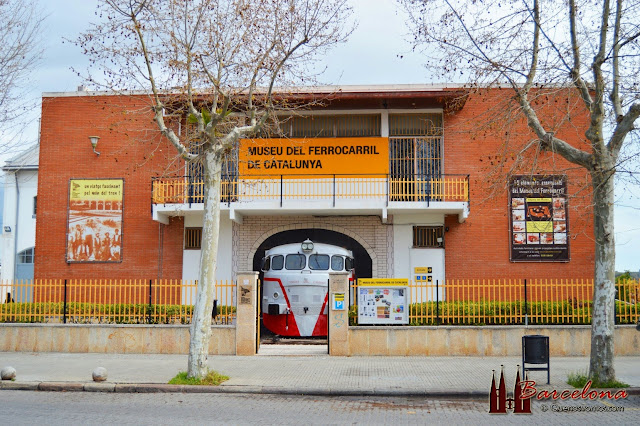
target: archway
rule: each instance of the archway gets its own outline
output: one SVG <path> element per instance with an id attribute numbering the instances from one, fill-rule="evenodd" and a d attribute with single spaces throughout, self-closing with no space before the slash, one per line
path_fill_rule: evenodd
<path id="1" fill-rule="evenodd" d="M 296 243 L 300 243 L 306 239 L 309 239 L 317 243 L 333 244 L 347 249 L 352 251 L 355 259 L 355 265 L 356 277 L 361 278 L 372 278 L 372 260 L 368 252 L 358 241 L 351 237 L 342 233 L 326 229 L 308 228 L 306 229 L 297 229 L 287 230 L 271 235 L 263 241 L 255 252 L 253 259 L 253 271 L 260 271 L 261 261 L 266 250 L 283 244 Z"/>

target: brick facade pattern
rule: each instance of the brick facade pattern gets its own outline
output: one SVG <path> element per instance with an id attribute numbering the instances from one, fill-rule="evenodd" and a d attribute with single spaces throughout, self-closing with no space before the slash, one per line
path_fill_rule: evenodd
<path id="1" fill-rule="evenodd" d="M 380 217 L 364 216 L 355 216 L 347 217 L 343 216 L 316 218 L 309 216 L 246 216 L 241 225 L 234 222 L 233 239 L 233 250 L 234 276 L 238 271 L 252 270 L 254 256 L 261 243 L 272 235 L 285 231 L 295 229 L 315 228 L 335 231 L 349 236 L 357 241 L 366 249 L 372 260 L 372 273 L 374 277 L 387 277 L 389 272 L 388 247 L 393 245 L 392 231 L 390 234 L 391 224 L 382 224 Z"/>
<path id="2" fill-rule="evenodd" d="M 536 139 L 519 111 L 514 110 L 511 90 L 494 90 L 469 97 L 461 111 L 451 114 L 445 114 L 444 155 L 445 174 L 470 174 L 470 214 L 464 223 L 459 223 L 456 216 L 446 216 L 445 224 L 449 229 L 445 236 L 446 246 L 445 256 L 447 279 L 520 278 L 592 278 L 594 273 L 593 217 L 591 207 L 590 178 L 587 171 L 551 153 L 538 153 L 532 149 L 523 151 L 525 146 Z M 567 174 L 568 188 L 570 261 L 565 263 L 544 262 L 540 263 L 526 262 L 516 263 L 510 262 L 510 209 L 507 190 L 508 174 Z M 588 117 L 580 100 L 571 96 L 567 99 L 567 92 L 561 91 L 547 95 L 540 94 L 550 106 L 539 111 L 543 123 L 556 130 L 556 135 L 574 146 L 587 150 L 584 133 L 588 126 Z M 496 117 L 510 121 L 506 123 L 495 121 Z M 573 115 L 567 120 L 567 111 Z"/>
<path id="3" fill-rule="evenodd" d="M 153 279 L 157 278 L 180 279 L 182 274 L 183 218 L 174 217 L 167 226 L 151 220 L 151 179 L 167 170 L 167 164 L 175 165 L 175 150 L 160 138 L 148 132 L 151 114 L 123 114 L 123 110 L 144 111 L 142 101 L 129 97 L 107 96 L 62 96 L 43 99 L 38 184 L 38 204 L 36 236 L 35 278 L 78 279 Z M 124 193 L 122 245 L 122 263 L 66 263 L 67 217 L 69 198 L 69 179 L 124 178 Z M 91 134 L 101 136 L 97 148 L 99 156 L 94 153 L 88 138 Z"/>

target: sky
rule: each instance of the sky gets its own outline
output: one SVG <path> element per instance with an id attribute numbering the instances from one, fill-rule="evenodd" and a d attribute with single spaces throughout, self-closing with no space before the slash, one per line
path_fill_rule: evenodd
<path id="1" fill-rule="evenodd" d="M 346 44 L 336 47 L 326 58 L 326 72 L 321 78 L 323 83 L 344 85 L 391 84 L 422 84 L 434 82 L 423 65 L 423 59 L 411 50 L 405 16 L 393 0 L 352 0 L 358 25 Z M 36 102 L 43 92 L 56 92 L 75 91 L 82 81 L 71 69 L 85 70 L 88 62 L 79 49 L 71 43 L 62 41 L 75 39 L 80 32 L 88 28 L 89 23 L 95 21 L 96 0 L 38 0 L 42 12 L 46 17 L 42 37 L 45 54 L 43 59 L 31 78 L 32 86 L 30 94 Z M 618 185 L 616 192 L 617 203 L 615 217 L 617 254 L 616 270 L 640 271 L 640 223 L 638 219 L 640 212 L 640 189 Z M 26 137 L 25 147 L 37 141 L 39 109 L 35 109 Z M 13 156 L 17 151 L 3 155 L 0 160 Z"/>

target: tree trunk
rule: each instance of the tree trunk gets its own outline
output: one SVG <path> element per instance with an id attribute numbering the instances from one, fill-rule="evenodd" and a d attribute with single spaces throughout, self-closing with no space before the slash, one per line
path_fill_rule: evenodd
<path id="1" fill-rule="evenodd" d="M 192 320 L 188 363 L 188 377 L 195 377 L 202 378 L 206 375 L 208 368 L 208 351 L 211 332 L 211 325 L 213 304 L 216 283 L 215 278 L 220 220 L 220 196 L 222 159 L 209 150 L 205 153 L 204 170 L 204 212 L 201 247 L 200 270 L 196 299 Z"/>
<path id="2" fill-rule="evenodd" d="M 604 382 L 614 380 L 615 376 L 613 363 L 614 357 L 614 336 L 615 314 L 614 302 L 615 292 L 615 250 L 614 227 L 614 179 L 611 167 L 602 160 L 602 167 L 592 172 L 594 211 L 595 261 L 595 277 L 593 298 L 591 348 L 589 375 L 592 380 Z"/>

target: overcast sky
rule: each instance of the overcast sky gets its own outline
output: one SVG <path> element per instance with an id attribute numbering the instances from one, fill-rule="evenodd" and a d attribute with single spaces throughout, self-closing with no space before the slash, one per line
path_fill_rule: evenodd
<path id="1" fill-rule="evenodd" d="M 328 69 L 322 79 L 328 84 L 421 84 L 434 82 L 422 65 L 420 56 L 411 52 L 411 48 L 407 41 L 407 29 L 403 13 L 398 10 L 394 0 L 352 0 L 359 25 L 346 44 L 332 51 L 326 61 Z M 73 39 L 95 19 L 95 0 L 38 0 L 41 5 L 43 14 L 47 16 L 43 36 L 45 57 L 31 80 L 33 84 L 32 96 L 38 100 L 42 92 L 54 92 L 75 91 L 82 82 L 69 68 L 84 69 L 88 62 L 74 45 L 63 41 L 64 38 Z M 619 185 L 617 189 L 619 204 L 616 210 L 616 228 L 617 254 L 616 269 L 638 271 L 640 267 L 640 254 L 639 188 L 629 189 Z M 26 135 L 33 143 L 37 137 L 37 125 L 33 124 Z M 34 113 L 32 122 L 37 123 L 39 110 Z"/>

